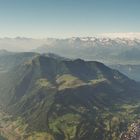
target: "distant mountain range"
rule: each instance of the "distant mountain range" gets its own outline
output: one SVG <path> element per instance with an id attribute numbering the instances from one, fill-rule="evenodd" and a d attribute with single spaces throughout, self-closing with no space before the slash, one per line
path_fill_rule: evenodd
<path id="1" fill-rule="evenodd" d="M 1 38 L 0 41 L 0 48 L 4 48 L 8 50 L 9 51 L 17 52 L 18 51 L 24 52 L 26 51 L 30 51 L 43 54 L 45 53 L 56 54 L 67 58 L 74 59 L 78 58 L 86 60 L 94 61 L 98 61 L 103 63 L 113 68 L 117 68 L 120 71 L 125 74 L 129 77 L 136 80 L 140 81 L 139 75 L 138 68 L 140 65 L 140 41 L 139 34 L 127 34 L 115 35 L 115 33 L 113 38 L 113 35 L 108 36 L 104 34 L 105 35 L 103 35 L 99 37 L 76 37 L 64 39 L 52 39 L 54 38 L 43 39 L 21 38 L 22 37 L 12 38 Z M 131 72 L 127 65 L 130 65 L 134 68 Z M 0 53 L 0 54 L 5 53 L 3 49 Z"/>
<path id="2" fill-rule="evenodd" d="M 99 37 L 76 37 L 64 39 L 55 39 L 51 38 L 45 39 L 40 39 L 24 38 L 18 37 L 16 38 L 1 38 L 0 41 L 0 49 L 5 49 L 9 51 L 25 51 L 33 51 L 41 53 L 55 53 L 62 56 L 70 58 L 79 58 L 87 60 L 95 60 L 107 63 L 128 63 L 126 64 L 135 63 L 139 63 L 138 58 L 139 60 L 140 44 L 140 38 L 119 38 Z"/>
<path id="3" fill-rule="evenodd" d="M 73 58 L 77 58 L 77 57 L 88 60 L 92 60 L 105 61 L 109 63 L 113 62 L 119 63 L 121 59 L 122 63 L 128 63 L 132 61 L 133 63 L 138 60 L 136 59 L 138 58 L 132 59 L 131 60 L 131 56 L 132 55 L 136 55 L 134 54 L 137 50 L 138 53 L 140 50 L 140 38 L 119 38 L 99 37 L 81 37 L 62 39 L 55 39 L 51 38 L 45 39 L 41 39 L 23 38 L 20 37 L 16 38 L 1 38 L 0 41 L 0 49 L 5 49 L 9 51 L 34 51 L 44 53 L 55 53 L 65 57 Z M 130 51 L 132 50 L 131 54 L 127 52 Z M 130 58 L 126 55 L 129 54 Z"/>
<path id="4" fill-rule="evenodd" d="M 84 38 L 79 38 L 59 39 L 55 39 L 49 40 L 49 43 L 44 44 L 37 49 L 33 50 L 37 52 L 44 53 L 49 52 L 58 54 L 65 57 L 74 58 L 81 58 L 87 60 L 93 60 L 100 61 L 106 63 L 115 63 L 119 64 L 120 63 L 122 64 L 139 63 L 139 55 L 138 55 L 140 52 L 140 40 L 138 39 L 117 38 L 113 39 L 109 38 L 93 38 L 88 37 Z"/>
<path id="5" fill-rule="evenodd" d="M 45 139 L 50 140 L 112 140 L 118 139 L 121 133 L 127 129 L 127 125 L 133 121 L 139 119 L 139 110 L 140 106 L 139 102 L 140 96 L 140 92 L 139 83 L 132 80 L 118 71 L 110 68 L 99 62 L 93 61 L 87 61 L 80 59 L 69 59 L 52 54 L 26 53 L 10 53 L 4 52 L 0 57 L 0 65 L 2 70 L 0 72 L 0 103 L 2 110 L 6 113 L 0 112 L 1 119 L 0 122 L 0 129 L 2 136 L 10 139 L 11 136 L 17 139 L 26 140 L 30 139 L 41 140 Z"/>

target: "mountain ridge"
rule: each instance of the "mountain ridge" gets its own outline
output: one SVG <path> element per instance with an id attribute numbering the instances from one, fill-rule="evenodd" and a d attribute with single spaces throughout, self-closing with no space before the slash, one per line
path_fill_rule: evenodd
<path id="1" fill-rule="evenodd" d="M 26 53 L 20 58 L 27 58 L 19 62 L 12 69 L 10 68 L 5 72 L 0 74 L 2 80 L 0 82 L 0 102 L 6 112 L 13 116 L 13 119 L 21 118 L 23 120 L 27 127 L 24 131 L 28 137 L 41 133 L 41 137 L 46 136 L 52 138 L 49 140 L 83 140 L 87 139 L 104 140 L 108 140 L 111 134 L 115 133 L 116 137 L 120 136 L 120 132 L 117 134 L 115 129 L 118 128 L 119 124 L 116 125 L 114 130 L 109 130 L 112 128 L 108 128 L 109 120 L 115 117 L 123 119 L 117 123 L 124 121 L 124 112 L 128 110 L 122 108 L 127 104 L 137 104 L 140 97 L 139 93 L 140 91 L 138 83 L 117 71 L 110 68 L 99 62 L 93 61 L 85 61 L 81 59 L 72 60 L 59 57 L 47 55 L 34 54 L 29 57 Z M 11 62 L 16 60 L 11 58 Z M 135 119 L 139 116 L 133 116 Z M 18 57 L 16 53 L 14 57 Z M 120 110 L 118 115 L 117 116 L 118 110 Z M 97 129 L 99 134 L 96 133 Z M 129 120 L 131 123 L 132 119 Z M 127 127 L 126 125 L 123 129 Z"/>

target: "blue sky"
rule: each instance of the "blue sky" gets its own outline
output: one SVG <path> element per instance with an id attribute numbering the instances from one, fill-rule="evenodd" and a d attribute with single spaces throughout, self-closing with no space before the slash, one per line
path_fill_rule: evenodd
<path id="1" fill-rule="evenodd" d="M 5 37 L 3 36 L 12 37 L 21 36 L 38 38 L 47 37 L 59 37 L 84 36 L 93 36 L 97 34 L 103 33 L 122 32 L 140 32 L 140 0 L 0 0 L 0 37 Z"/>

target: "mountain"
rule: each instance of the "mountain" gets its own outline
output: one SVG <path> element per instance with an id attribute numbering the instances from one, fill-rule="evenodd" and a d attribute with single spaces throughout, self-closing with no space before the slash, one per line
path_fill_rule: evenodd
<path id="1" fill-rule="evenodd" d="M 4 55 L 9 54 L 9 51 L 3 49 L 1 50 L 0 51 L 0 56 Z"/>
<path id="2" fill-rule="evenodd" d="M 33 51 L 41 53 L 48 52 L 55 53 L 62 56 L 70 58 L 79 58 L 87 60 L 94 60 L 99 61 L 105 63 L 109 63 L 114 64 L 112 63 L 117 63 L 117 64 L 121 62 L 121 64 L 125 63 L 126 64 L 139 63 L 139 58 L 134 55 L 140 51 L 140 41 L 139 39 L 121 38 L 105 38 L 98 37 L 100 38 L 94 37 L 86 37 L 81 38 L 77 37 L 78 38 L 59 39 L 50 39 L 48 42 L 48 43 L 42 45 Z"/>
<path id="3" fill-rule="evenodd" d="M 139 71 L 140 73 L 140 65 L 135 64 L 137 65 L 133 64 L 125 64 L 127 65 L 123 64 L 116 64 L 114 65 L 110 65 L 111 68 L 116 69 L 120 71 L 129 77 L 129 78 L 134 79 L 137 81 L 140 81 L 140 76 Z"/>
<path id="4" fill-rule="evenodd" d="M 14 62 L 17 59 L 11 59 L 11 63 L 15 62 L 17 64 L 0 74 L 0 104 L 3 111 L 0 112 L 1 119 L 0 122 L 1 129 L 3 136 L 7 138 L 13 137 L 11 133 L 15 134 L 16 139 L 32 139 L 41 140 L 45 139 L 50 140 L 108 140 L 116 140 L 120 135 L 123 132 L 127 129 L 127 125 L 133 121 L 139 119 L 139 106 L 140 92 L 139 83 L 132 80 L 118 71 L 110 68 L 99 62 L 93 61 L 85 61 L 81 59 L 76 59 L 74 60 L 61 58 L 56 55 L 42 55 L 31 53 L 18 53 L 11 57 L 21 56 L 20 61 Z M 0 64 L 4 62 L 1 60 Z"/>
<path id="5" fill-rule="evenodd" d="M 32 58 L 37 55 L 39 54 L 30 52 L 23 53 L 25 52 L 21 53 L 13 52 L 9 52 L 5 50 L 1 50 L 3 51 L 0 51 L 0 73 L 6 71 L 8 71 L 16 66 L 20 65 L 19 64 L 31 59 Z"/>
<path id="6" fill-rule="evenodd" d="M 44 44 L 33 51 L 40 53 L 50 52 L 55 53 L 64 57 L 67 57 L 72 59 L 79 58 L 86 60 L 97 61 L 99 61 L 107 65 L 112 67 L 112 65 L 118 68 L 117 66 L 120 65 L 124 67 L 127 65 L 132 65 L 134 70 L 130 72 L 125 71 L 122 69 L 117 69 L 121 72 L 125 74 L 129 77 L 134 79 L 135 80 L 140 80 L 138 75 L 134 72 L 137 71 L 137 67 L 135 70 L 135 65 L 140 65 L 139 59 L 140 57 L 140 39 L 138 38 L 116 38 L 98 37 L 100 38 L 94 37 L 88 37 L 80 38 L 76 37 L 78 38 L 58 39 L 51 39 L 47 42 L 49 43 Z"/>
<path id="7" fill-rule="evenodd" d="M 33 59 L 35 57 L 40 55 L 39 53 L 29 52 L 20 52 L 22 53 L 14 52 L 10 52 L 6 50 L 0 50 L 0 72 L 2 72 L 12 70 L 12 69 L 20 64 Z M 62 60 L 69 60 L 68 58 L 62 57 L 58 55 L 51 53 L 45 53 L 41 55 L 44 56 L 48 56 L 48 57 L 57 59 Z"/>
<path id="8" fill-rule="evenodd" d="M 0 56 L 6 53 L 11 53 L 12 50 L 14 55 L 14 51 L 25 52 L 30 51 L 43 54 L 57 54 L 57 56 L 62 56 L 62 60 L 64 58 L 76 59 L 77 58 L 83 59 L 89 61 L 98 61 L 103 63 L 113 68 L 113 67 L 118 69 L 121 72 L 125 74 L 129 77 L 133 79 L 138 81 L 140 80 L 137 66 L 139 66 L 140 64 L 139 60 L 140 56 L 139 57 L 140 51 L 140 42 L 139 33 L 137 34 L 132 33 L 126 34 L 123 33 L 119 34 L 103 34 L 97 37 L 75 37 L 63 39 L 48 38 L 44 39 L 37 39 L 21 37 L 13 38 L 0 38 L 0 49 L 6 48 L 8 51 L 4 50 L 0 50 Z M 132 71 L 128 71 L 131 69 L 127 69 L 127 65 L 131 65 L 134 69 Z M 8 69 L 6 68 L 15 64 L 9 63 L 12 65 L 6 65 L 10 62 L 8 60 L 7 63 L 4 67 L 6 67 L 4 69 Z M 4 71 L 2 67 L 1 65 L 0 67 L 0 71 Z M 118 65 L 122 65 L 119 68 Z M 4 60 L 6 59 L 8 58 L 4 58 Z"/>
<path id="9" fill-rule="evenodd" d="M 138 58 L 129 59 L 129 50 L 131 53 L 131 55 L 136 56 L 134 55 L 133 54 L 133 49 L 137 49 L 138 51 L 140 50 L 139 45 L 140 47 L 140 38 L 135 35 L 130 35 L 126 34 L 122 36 L 115 36 L 114 38 L 110 36 L 102 35 L 98 37 L 77 37 L 62 39 L 49 38 L 43 39 L 37 39 L 21 37 L 13 38 L 0 38 L 0 49 L 5 49 L 9 51 L 14 51 L 23 52 L 32 51 L 44 53 L 55 53 L 61 56 L 63 56 L 69 58 L 79 58 L 87 60 L 98 61 L 105 63 L 115 63 L 119 64 L 121 60 L 121 64 L 124 63 L 131 64 L 135 62 L 139 63 L 139 62 Z M 123 54 L 126 52 L 126 55 Z M 127 54 L 128 51 L 128 55 Z"/>

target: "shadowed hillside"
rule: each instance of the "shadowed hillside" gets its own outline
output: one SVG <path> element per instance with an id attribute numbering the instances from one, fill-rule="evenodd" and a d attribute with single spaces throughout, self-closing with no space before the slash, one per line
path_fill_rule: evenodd
<path id="1" fill-rule="evenodd" d="M 111 69 L 101 63 L 93 61 L 85 61 L 80 59 L 72 60 L 46 55 L 20 53 L 17 55 L 23 58 L 19 61 L 15 62 L 15 58 L 11 59 L 11 63 L 13 62 L 17 64 L 13 66 L 6 71 L 0 74 L 1 81 L 0 82 L 0 102 L 4 111 L 11 116 L 6 123 L 12 123 L 14 129 L 20 128 L 18 132 L 22 133 L 22 139 L 31 139 L 39 137 L 40 140 L 44 138 L 51 140 L 113 140 L 117 140 L 121 133 L 127 129 L 127 125 L 132 122 L 133 119 L 138 119 L 138 114 L 136 111 L 140 106 L 138 102 L 140 95 L 139 84 L 130 79 L 116 70 Z M 133 113 L 130 118 L 126 116 Z M 0 64 L 4 64 L 4 62 L 0 60 Z M 9 127 L 8 130 L 12 131 Z M 15 57 L 17 57 L 16 53 Z"/>

